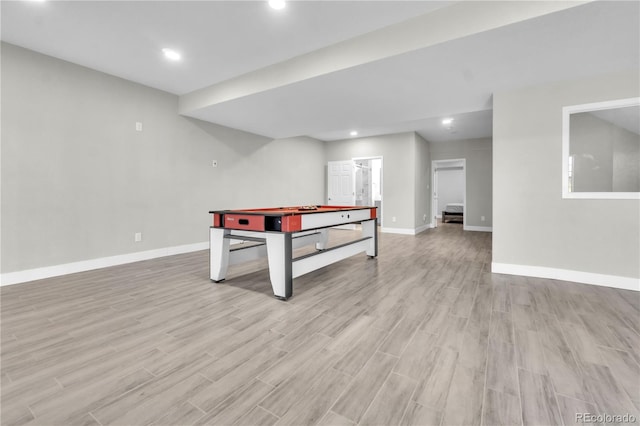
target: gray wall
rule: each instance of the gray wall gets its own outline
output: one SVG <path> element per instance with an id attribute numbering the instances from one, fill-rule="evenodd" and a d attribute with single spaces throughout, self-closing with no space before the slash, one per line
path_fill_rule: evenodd
<path id="1" fill-rule="evenodd" d="M 415 140 L 415 196 L 415 220 L 414 225 L 416 229 L 427 226 L 431 223 L 431 193 L 430 189 L 431 179 L 431 164 L 429 148 L 429 143 L 417 133 L 413 133 Z"/>
<path id="2" fill-rule="evenodd" d="M 431 160 L 466 159 L 466 197 L 465 214 L 466 226 L 493 227 L 493 214 L 492 201 L 493 197 L 492 180 L 492 139 L 470 139 L 469 140 L 451 141 L 444 143 L 430 143 Z M 486 221 L 480 220 L 483 215 Z"/>
<path id="3" fill-rule="evenodd" d="M 553 268 L 635 278 L 640 277 L 640 200 L 608 200 L 562 199 L 561 175 L 562 107 L 639 96 L 638 69 L 628 73 L 602 76 L 596 78 L 544 85 L 494 94 L 493 160 L 494 190 L 493 262 L 507 264 Z"/>
<path id="4" fill-rule="evenodd" d="M 324 201 L 324 142 L 308 139 L 275 140 L 179 116 L 176 96 L 17 47 L 2 43 L 2 148 L 1 169 L 2 269 L 3 273 L 155 249 L 208 241 L 209 209 L 235 208 L 295 204 L 318 204 Z M 143 242 L 134 243 L 134 232 L 143 232 Z M 143 132 L 135 132 L 135 124 L 143 122 Z M 212 159 L 219 162 L 217 169 L 211 166 Z"/>
<path id="5" fill-rule="evenodd" d="M 334 161 L 347 160 L 358 157 L 383 157 L 383 189 L 382 194 L 383 228 L 415 229 L 415 169 L 416 165 L 415 156 L 415 137 L 413 132 L 326 142 L 326 161 Z M 395 215 L 396 223 L 391 221 Z"/>

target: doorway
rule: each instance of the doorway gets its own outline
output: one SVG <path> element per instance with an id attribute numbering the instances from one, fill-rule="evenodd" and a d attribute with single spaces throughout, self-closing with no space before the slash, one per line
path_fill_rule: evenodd
<path id="1" fill-rule="evenodd" d="M 432 180 L 432 221 L 433 227 L 437 227 L 443 211 L 448 208 L 459 208 L 455 205 L 461 205 L 462 215 L 462 224 L 464 229 L 466 222 L 467 211 L 466 210 L 466 159 L 452 159 L 450 160 L 436 160 L 432 161 L 432 169 L 433 173 Z"/>
<path id="2" fill-rule="evenodd" d="M 359 157 L 353 159 L 356 168 L 355 171 L 355 205 L 372 206 L 376 207 L 379 220 L 377 225 L 381 226 L 382 222 L 382 157 Z"/>
<path id="3" fill-rule="evenodd" d="M 329 161 L 328 166 L 327 199 L 329 205 L 342 205 L 373 206 L 377 207 L 380 226 L 382 222 L 383 157 L 358 157 L 350 160 L 336 161 Z"/>

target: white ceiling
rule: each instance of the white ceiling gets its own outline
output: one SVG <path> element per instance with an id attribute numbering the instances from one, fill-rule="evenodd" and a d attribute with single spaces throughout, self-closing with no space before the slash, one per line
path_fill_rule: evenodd
<path id="1" fill-rule="evenodd" d="M 546 82 L 639 68 L 640 64 L 640 3 L 604 1 L 583 4 L 575 2 L 566 10 L 496 26 L 491 29 L 406 51 L 400 46 L 390 46 L 399 52 L 296 80 L 279 77 L 281 82 L 266 89 L 258 89 L 184 112 L 185 115 L 272 137 L 310 136 L 325 140 L 344 139 L 355 128 L 363 136 L 414 130 L 432 142 L 491 136 L 492 94 L 498 91 Z M 401 31 L 419 19 L 464 6 L 463 2 L 406 1 L 290 1 L 283 11 L 274 11 L 261 1 L 1 1 L 1 40 L 185 97 L 207 88 L 225 87 L 225 83 L 249 74 L 262 83 L 271 79 L 279 64 L 290 64 L 314 54 L 331 62 L 339 52 L 338 47 L 353 40 L 374 40 L 390 28 Z M 184 59 L 178 63 L 167 62 L 160 52 L 164 46 L 181 51 Z M 439 123 L 444 116 L 454 116 L 454 126 L 449 130 Z M 450 22 L 439 22 L 444 28 L 461 25 L 449 14 Z"/>

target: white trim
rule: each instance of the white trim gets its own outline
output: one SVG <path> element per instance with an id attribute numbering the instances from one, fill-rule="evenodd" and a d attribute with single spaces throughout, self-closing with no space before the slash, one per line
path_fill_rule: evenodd
<path id="1" fill-rule="evenodd" d="M 44 267 L 26 270 L 0 274 L 0 286 L 16 284 L 31 281 L 59 276 L 119 265 L 168 256 L 209 249 L 209 242 L 208 242 L 197 243 L 164 248 L 113 256 Z"/>
<path id="2" fill-rule="evenodd" d="M 358 222 L 371 219 L 371 209 L 367 207 L 363 206 L 360 210 L 338 211 L 333 212 L 311 213 L 301 215 L 301 230 L 314 230 L 319 228 L 335 226 L 340 226 L 346 222 Z"/>
<path id="3" fill-rule="evenodd" d="M 381 232 L 386 233 L 398 234 L 407 235 L 413 235 L 417 234 L 415 229 L 403 228 L 395 228 L 381 227 Z"/>
<path id="4" fill-rule="evenodd" d="M 386 233 L 406 235 L 416 235 L 429 229 L 433 228 L 433 224 L 429 223 L 414 229 L 408 228 L 395 228 L 381 227 L 381 232 Z"/>
<path id="5" fill-rule="evenodd" d="M 640 199 L 640 192 L 570 192 L 566 191 L 563 195 L 563 198 L 568 199 L 632 199 L 630 200 Z"/>
<path id="6" fill-rule="evenodd" d="M 640 278 L 635 278 L 601 274 L 579 271 L 526 265 L 508 264 L 492 262 L 491 267 L 491 272 L 496 273 L 553 279 L 615 288 L 629 290 L 640 291 Z"/>
<path id="7" fill-rule="evenodd" d="M 470 226 L 465 226 L 464 225 L 463 230 L 468 231 L 490 232 L 492 232 L 492 227 L 474 226 L 468 225 Z"/>
<path id="8" fill-rule="evenodd" d="M 566 106 L 562 108 L 562 199 L 640 199 L 640 192 L 569 192 L 569 170 L 570 144 L 570 114 L 624 107 L 637 106 L 640 104 L 640 97 L 615 100 L 577 105 Z"/>

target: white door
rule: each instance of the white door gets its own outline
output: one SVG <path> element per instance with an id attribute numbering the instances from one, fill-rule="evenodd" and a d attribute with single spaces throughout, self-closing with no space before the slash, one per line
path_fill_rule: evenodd
<path id="1" fill-rule="evenodd" d="M 355 205 L 355 163 L 351 160 L 335 161 L 328 162 L 328 205 L 345 206 L 351 206 Z"/>

